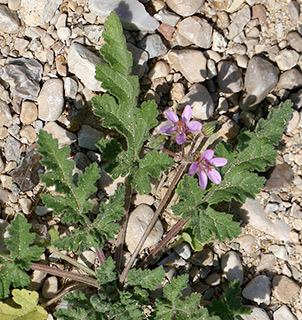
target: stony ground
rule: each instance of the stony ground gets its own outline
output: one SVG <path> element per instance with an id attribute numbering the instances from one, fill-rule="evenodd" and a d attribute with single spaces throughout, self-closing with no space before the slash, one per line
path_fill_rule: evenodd
<path id="1" fill-rule="evenodd" d="M 302 199 L 301 194 L 302 178 L 302 123 L 301 119 L 302 93 L 301 53 L 302 49 L 302 20 L 299 1 L 239 0 L 152 0 L 136 1 L 125 1 L 127 8 L 119 7 L 119 12 L 124 14 L 125 35 L 134 58 L 134 71 L 140 78 L 142 89 L 141 99 L 153 99 L 158 103 L 160 112 L 169 109 L 180 111 L 188 103 L 192 105 L 194 119 L 202 120 L 223 118 L 224 124 L 219 134 L 226 139 L 234 138 L 242 126 L 253 128 L 259 119 L 267 114 L 268 110 L 288 98 L 294 102 L 294 113 L 278 150 L 276 166 L 267 173 L 268 182 L 256 200 L 249 200 L 241 209 L 231 202 L 229 209 L 243 223 L 242 235 L 231 242 L 213 242 L 206 245 L 203 251 L 194 254 L 185 243 L 167 252 L 162 261 L 166 267 L 168 278 L 178 273 L 189 272 L 191 279 L 190 290 L 203 293 L 203 300 L 210 300 L 221 292 L 227 281 L 237 277 L 241 280 L 244 303 L 253 306 L 253 314 L 244 319 L 302 319 L 302 242 Z M 106 12 L 103 0 L 52 1 L 42 0 L 0 0 L 0 153 L 0 194 L 1 210 L 0 231 L 0 250 L 3 250 L 3 239 L 5 228 L 17 213 L 24 214 L 33 225 L 33 230 L 40 234 L 54 225 L 57 229 L 61 223 L 38 200 L 38 195 L 43 189 L 38 179 L 39 161 L 35 151 L 35 144 L 39 130 L 45 129 L 59 139 L 60 146 L 70 145 L 79 171 L 96 160 L 103 170 L 104 164 L 93 143 L 110 133 L 104 132 L 90 111 L 90 98 L 102 91 L 100 84 L 94 79 L 94 67 L 102 61 L 98 52 L 103 43 L 102 36 L 104 17 L 119 1 L 107 1 L 112 7 Z M 167 182 L 163 176 L 161 185 L 152 194 L 134 197 L 131 230 L 139 230 L 140 226 L 135 217 L 144 214 L 147 221 L 166 189 Z M 55 296 L 62 286 L 63 280 L 34 271 L 30 290 L 41 290 L 43 302 Z M 96 211 L 99 202 L 114 193 L 117 183 L 103 173 L 97 196 L 94 200 Z M 159 240 L 165 228 L 170 227 L 174 220 L 168 209 L 158 226 L 155 241 Z M 80 259 L 88 265 L 95 261 L 95 253 L 89 250 Z M 130 253 L 136 242 L 129 230 L 126 241 Z M 57 256 L 53 254 L 44 257 L 50 264 L 61 265 Z M 127 16 L 129 9 L 133 14 Z"/>

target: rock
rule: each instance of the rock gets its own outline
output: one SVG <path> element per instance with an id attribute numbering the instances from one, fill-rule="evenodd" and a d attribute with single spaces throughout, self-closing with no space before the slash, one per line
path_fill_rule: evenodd
<path id="1" fill-rule="evenodd" d="M 212 250 L 208 248 L 206 248 L 202 250 L 202 251 L 194 253 L 191 258 L 191 263 L 195 265 L 204 267 L 205 266 L 212 266 L 213 264 L 214 256 Z"/>
<path id="2" fill-rule="evenodd" d="M 286 305 L 282 305 L 280 308 L 273 313 L 273 319 L 276 320 L 297 320 L 297 318 L 292 314 L 290 310 Z"/>
<path id="3" fill-rule="evenodd" d="M 37 1 L 35 0 L 21 0 L 20 12 L 21 16 L 25 23 L 29 26 L 44 26 L 48 22 L 49 22 L 54 15 L 59 6 L 62 2 L 62 0 L 52 0 L 54 1 L 42 0 Z"/>
<path id="4" fill-rule="evenodd" d="M 184 17 L 193 15 L 194 14 L 201 8 L 204 3 L 204 0 L 166 0 L 166 4 L 170 7 L 169 8 L 179 15 Z"/>
<path id="5" fill-rule="evenodd" d="M 69 71 L 75 74 L 83 83 L 88 89 L 95 91 L 105 91 L 101 87 L 101 83 L 94 78 L 95 74 L 95 69 L 97 65 L 103 63 L 103 59 L 99 56 L 98 56 L 93 53 L 83 45 L 79 44 L 80 43 L 73 42 L 70 47 L 68 53 L 67 61 L 68 63 Z"/>
<path id="6" fill-rule="evenodd" d="M 10 108 L 8 104 L 1 100 L 0 101 L 0 126 L 7 125 L 12 119 Z"/>
<path id="7" fill-rule="evenodd" d="M 141 204 L 146 204 L 150 206 L 152 206 L 154 202 L 154 198 L 150 195 L 145 194 L 141 195 L 140 194 L 136 194 L 132 199 L 135 206 L 137 206 Z"/>
<path id="8" fill-rule="evenodd" d="M 283 260 L 288 260 L 288 254 L 286 248 L 283 246 L 276 245 L 272 245 L 268 248 L 275 256 L 276 257 Z"/>
<path id="9" fill-rule="evenodd" d="M 127 2 L 118 0 L 91 0 L 89 6 L 90 11 L 98 16 L 106 17 L 113 11 L 118 15 L 125 29 L 133 30 L 150 31 L 155 31 L 159 25 L 158 21 L 157 21 L 146 12 L 144 5 L 137 0 L 127 0 Z"/>
<path id="10" fill-rule="evenodd" d="M 16 13 L 12 12 L 4 5 L 0 5 L 0 32 L 7 33 L 18 33 L 20 24 L 20 22 Z"/>
<path id="11" fill-rule="evenodd" d="M 254 56 L 249 61 L 245 77 L 244 92 L 241 98 L 240 108 L 243 110 L 247 110 L 252 107 L 261 102 L 266 97 L 268 93 L 274 89 L 278 81 L 278 69 L 270 62 L 263 58 L 259 56 Z"/>
<path id="12" fill-rule="evenodd" d="M 212 27 L 207 21 L 207 20 L 199 18 L 200 17 L 190 17 L 183 19 L 177 26 L 177 30 L 180 35 L 187 39 L 194 44 L 202 48 L 209 48 L 211 47 L 212 39 Z"/>
<path id="13" fill-rule="evenodd" d="M 5 65 L 1 70 L 0 75 L 3 80 L 7 81 L 10 85 L 10 89 L 12 94 L 25 99 L 34 99 L 38 96 L 40 89 L 40 85 L 39 83 L 41 80 L 43 69 L 42 65 L 38 61 L 34 59 L 18 58 L 13 58 L 9 57 Z"/>
<path id="14" fill-rule="evenodd" d="M 159 13 L 154 14 L 154 18 L 155 18 L 159 21 L 170 26 L 175 27 L 178 22 L 180 19 L 180 17 L 172 12 L 168 11 L 170 10 L 163 9 L 158 12 Z"/>
<path id="15" fill-rule="evenodd" d="M 292 182 L 294 178 L 294 173 L 291 167 L 288 163 L 282 163 L 284 164 L 279 164 L 274 167 L 265 185 L 265 190 L 269 191 L 276 190 L 286 187 L 288 187 Z"/>
<path id="16" fill-rule="evenodd" d="M 179 104 L 179 108 L 182 109 L 187 105 L 191 105 L 192 111 L 192 117 L 198 120 L 206 120 L 210 118 L 213 114 L 214 112 L 214 103 L 211 96 L 205 86 L 204 86 L 200 84 L 195 84 L 191 86 L 190 90 L 183 98 L 180 102 Z"/>
<path id="17" fill-rule="evenodd" d="M 31 212 L 32 203 L 30 199 L 26 198 L 20 198 L 19 201 L 19 203 L 21 207 L 22 212 L 26 215 L 31 213 L 30 210 Z"/>
<path id="18" fill-rule="evenodd" d="M 152 80 L 154 80 L 160 78 L 165 77 L 169 74 L 170 70 L 170 68 L 168 64 L 165 62 L 160 60 L 156 62 L 148 74 L 148 77 Z"/>
<path id="19" fill-rule="evenodd" d="M 302 72 L 299 70 L 295 68 L 293 68 L 282 73 L 280 76 L 277 86 L 280 89 L 286 89 L 290 90 L 294 89 L 295 90 L 301 88 L 302 84 Z"/>
<path id="20" fill-rule="evenodd" d="M 291 229 L 285 222 L 281 220 L 272 222 L 267 216 L 258 200 L 247 199 L 245 203 L 240 208 L 238 213 L 241 217 L 245 223 L 247 223 L 254 228 L 262 232 L 264 232 L 270 235 L 274 238 L 279 241 L 291 241 L 289 234 Z"/>
<path id="21" fill-rule="evenodd" d="M 153 59 L 152 58 L 161 56 L 167 53 L 168 50 L 161 38 L 158 34 L 151 34 L 153 35 L 149 35 L 142 40 L 138 43 L 138 47 L 139 47 L 147 52 L 149 56 L 149 59 Z"/>
<path id="22" fill-rule="evenodd" d="M 287 34 L 286 39 L 288 42 L 289 46 L 295 50 L 300 53 L 302 52 L 302 38 L 298 32 L 296 31 L 292 31 Z"/>
<path id="23" fill-rule="evenodd" d="M 37 107 L 35 103 L 31 101 L 23 101 L 21 107 L 20 119 L 23 124 L 30 124 L 34 122 L 37 119 L 38 115 L 38 111 Z"/>
<path id="24" fill-rule="evenodd" d="M 248 253 L 251 254 L 255 251 L 256 240 L 254 236 L 250 234 L 245 234 L 236 239 L 236 242 L 240 244 L 240 248 L 241 248 Z"/>
<path id="25" fill-rule="evenodd" d="M 70 77 L 65 77 L 63 78 L 64 88 L 64 93 L 65 97 L 72 98 L 70 99 L 75 99 L 78 91 L 78 85 L 77 81 Z"/>
<path id="26" fill-rule="evenodd" d="M 78 133 L 78 145 L 83 148 L 85 148 L 91 150 L 97 150 L 97 148 L 95 145 L 95 143 L 102 139 L 104 135 L 103 134 L 103 133 L 95 129 L 90 126 L 86 125 L 82 125 L 80 130 Z"/>
<path id="27" fill-rule="evenodd" d="M 136 47 L 130 43 L 127 43 L 127 48 L 132 54 L 133 61 L 132 72 L 133 74 L 138 76 L 140 78 L 144 75 L 147 69 L 147 62 L 149 57 L 147 52 L 141 49 Z"/>
<path id="28" fill-rule="evenodd" d="M 170 41 L 173 37 L 174 31 L 175 33 L 175 29 L 174 27 L 167 24 L 161 23 L 158 29 L 157 28 L 158 33 L 160 33 L 166 40 Z"/>
<path id="29" fill-rule="evenodd" d="M 251 314 L 247 315 L 240 315 L 240 319 L 241 318 L 244 320 L 270 320 L 270 319 L 266 312 L 262 309 L 258 307 L 250 306 L 252 310 Z"/>
<path id="30" fill-rule="evenodd" d="M 244 5 L 234 16 L 232 21 L 229 27 L 228 28 L 229 30 L 228 39 L 231 39 L 230 40 L 234 38 L 242 32 L 246 24 L 250 21 L 251 17 L 250 7 L 248 5 Z"/>
<path id="31" fill-rule="evenodd" d="M 125 182 L 125 177 L 118 177 L 118 178 L 113 180 L 107 172 L 105 172 L 106 165 L 102 166 L 101 167 L 101 175 L 99 187 L 100 187 L 101 191 L 103 191 L 108 195 L 106 196 L 111 196 L 115 194 L 116 190 L 120 184 L 124 184 Z"/>
<path id="32" fill-rule="evenodd" d="M 4 241 L 5 239 L 9 238 L 9 234 L 7 230 L 7 228 L 10 224 L 6 221 L 2 219 L 0 219 L 0 254 L 7 254 L 10 252 L 6 249 L 6 245 Z M 2 202 L 1 191 L 0 193 L 0 202 Z"/>
<path id="33" fill-rule="evenodd" d="M 290 1 L 288 5 L 288 9 L 289 15 L 291 19 L 297 20 L 299 19 L 300 11 L 300 4 L 298 3 L 294 0 Z"/>
<path id="34" fill-rule="evenodd" d="M 62 79 L 48 79 L 43 85 L 37 100 L 38 104 L 39 118 L 45 121 L 56 121 L 60 116 L 63 110 L 64 106 L 63 83 Z"/>
<path id="35" fill-rule="evenodd" d="M 9 135 L 6 140 L 4 147 L 4 154 L 7 162 L 8 161 L 14 161 L 17 163 L 19 163 L 20 159 L 20 149 L 21 145 L 19 141 L 16 140 L 16 139 Z"/>
<path id="36" fill-rule="evenodd" d="M 78 262 L 90 268 L 92 268 L 94 266 L 96 257 L 96 253 L 90 250 L 86 250 L 88 251 L 84 251 L 79 257 L 78 255 Z"/>
<path id="37" fill-rule="evenodd" d="M 51 134 L 54 139 L 58 139 L 58 142 L 59 148 L 69 145 L 70 145 L 76 141 L 77 140 L 77 136 L 73 133 L 66 130 L 60 126 L 55 122 L 49 122 L 44 126 L 43 130 L 44 130 Z"/>
<path id="38" fill-rule="evenodd" d="M 273 287 L 273 296 L 280 301 L 284 303 L 290 303 L 290 302 L 293 298 L 299 291 L 300 290 L 300 286 L 295 282 L 291 279 L 285 276 L 281 275 L 276 275 L 273 279 L 272 285 Z"/>
<path id="39" fill-rule="evenodd" d="M 57 293 L 58 291 L 58 280 L 55 276 L 51 276 L 44 281 L 42 288 L 42 294 L 44 298 L 49 299 L 53 298 Z"/>
<path id="40" fill-rule="evenodd" d="M 31 126 L 24 126 L 20 131 L 20 136 L 27 139 L 28 143 L 31 144 L 36 140 L 37 136 L 37 135 L 34 128 Z"/>
<path id="41" fill-rule="evenodd" d="M 216 10 L 228 10 L 231 6 L 233 2 L 233 0 L 210 0 L 210 4 L 212 8 L 213 7 Z"/>
<path id="42" fill-rule="evenodd" d="M 191 249 L 189 245 L 187 243 L 183 242 L 173 248 L 174 251 L 180 256 L 184 259 L 187 260 L 190 258 L 191 254 Z"/>
<path id="43" fill-rule="evenodd" d="M 190 49 L 186 49 L 182 50 L 173 50 L 168 53 L 168 60 L 178 72 L 179 70 L 187 80 L 192 83 L 197 82 L 202 82 L 206 79 L 207 75 L 206 66 L 207 60 L 201 51 Z"/>
<path id="44" fill-rule="evenodd" d="M 296 129 L 299 124 L 301 117 L 300 113 L 296 110 L 294 110 L 286 128 L 286 133 L 287 135 L 291 135 L 292 131 L 293 132 L 295 128 Z"/>
<path id="45" fill-rule="evenodd" d="M 172 264 L 173 265 L 181 266 L 185 266 L 187 263 L 187 261 L 186 261 L 177 254 L 178 253 L 172 252 L 169 256 L 165 258 L 161 261 L 160 260 L 159 265 L 168 266 Z"/>
<path id="46" fill-rule="evenodd" d="M 30 277 L 30 282 L 26 290 L 35 291 L 39 290 L 42 286 L 43 282 L 47 275 L 47 273 L 39 270 L 34 270 Z"/>
<path id="47" fill-rule="evenodd" d="M 212 286 L 216 286 L 220 284 L 221 280 L 220 274 L 215 272 L 213 273 L 212 273 L 205 279 L 205 283 L 208 285 Z"/>
<path id="48" fill-rule="evenodd" d="M 252 19 L 258 19 L 260 25 L 263 25 L 266 21 L 267 11 L 265 6 L 261 4 L 257 4 L 252 7 Z"/>
<path id="49" fill-rule="evenodd" d="M 299 55 L 295 50 L 285 49 L 283 50 L 281 50 L 278 55 L 276 55 L 275 59 L 279 69 L 283 71 L 288 70 L 294 67 L 297 63 L 299 59 Z"/>
<path id="50" fill-rule="evenodd" d="M 239 92 L 242 90 L 243 86 L 243 82 L 241 73 L 239 69 L 235 64 L 230 61 L 220 61 L 218 64 L 218 73 L 217 78 L 218 84 L 222 92 L 227 93 L 234 93 Z"/>
<path id="51" fill-rule="evenodd" d="M 262 304 L 269 305 L 270 301 L 271 286 L 271 282 L 269 278 L 267 276 L 263 275 L 259 275 L 252 279 L 244 288 L 242 292 L 243 297 L 247 299 L 255 302 L 258 304 Z"/>
<path id="52" fill-rule="evenodd" d="M 148 205 L 142 204 L 130 213 L 130 215 L 127 228 L 126 233 L 125 241 L 130 252 L 133 253 L 140 239 L 147 227 L 149 223 L 154 215 L 154 211 Z M 142 249 L 152 246 L 158 243 L 162 236 L 164 231 L 162 224 L 158 219 L 151 232 L 143 245 Z"/>
<path id="53" fill-rule="evenodd" d="M 221 269 L 224 274 L 229 282 L 239 279 L 241 285 L 243 282 L 244 275 L 243 273 L 243 269 L 240 257 L 237 253 L 233 251 L 229 251 L 222 257 L 221 262 Z"/>
<path id="54" fill-rule="evenodd" d="M 212 46 L 212 50 L 214 50 L 216 52 L 224 52 L 226 49 L 228 44 L 226 39 L 222 34 L 215 30 L 213 31 L 212 42 L 213 42 Z"/>

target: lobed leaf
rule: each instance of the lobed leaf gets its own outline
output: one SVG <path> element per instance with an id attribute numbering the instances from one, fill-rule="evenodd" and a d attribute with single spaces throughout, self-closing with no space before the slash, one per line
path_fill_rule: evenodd
<path id="1" fill-rule="evenodd" d="M 1 319 L 6 320 L 13 320 L 17 319 L 28 320 L 40 320 L 47 319 L 47 312 L 40 306 L 38 306 L 38 301 L 39 297 L 38 293 L 34 291 L 33 292 L 29 292 L 23 288 L 22 290 L 14 289 L 12 292 L 12 300 L 20 307 L 16 308 L 2 302 L 0 302 L 0 315 Z"/>
<path id="2" fill-rule="evenodd" d="M 101 266 L 97 269 L 97 283 L 102 286 L 111 282 L 116 281 L 117 276 L 115 263 L 113 259 L 110 256 L 109 258 L 105 260 L 103 265 L 99 265 Z"/>
<path id="3" fill-rule="evenodd" d="M 144 270 L 140 269 L 136 270 L 137 269 L 131 269 L 128 274 L 127 278 L 128 280 L 128 284 L 132 286 L 138 286 L 145 289 L 153 290 L 157 289 L 158 285 L 162 282 L 163 279 L 165 274 L 163 269 L 162 267 L 158 267 L 157 269 L 151 270 L 146 269 Z"/>

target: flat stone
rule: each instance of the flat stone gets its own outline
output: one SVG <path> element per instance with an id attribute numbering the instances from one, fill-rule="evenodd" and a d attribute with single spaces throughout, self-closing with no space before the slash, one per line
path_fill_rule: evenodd
<path id="1" fill-rule="evenodd" d="M 62 113 L 64 106 L 63 83 L 62 79 L 48 79 L 43 85 L 37 100 L 38 104 L 39 116 L 40 119 L 46 121 L 54 121 L 58 119 Z"/>
<path id="2" fill-rule="evenodd" d="M 296 129 L 300 122 L 301 116 L 301 114 L 296 110 L 295 109 L 292 113 L 291 119 L 290 119 L 286 128 L 286 133 L 287 135 L 291 135 L 294 130 Z"/>
<path id="3" fill-rule="evenodd" d="M 34 128 L 33 127 L 29 125 L 30 126 L 24 126 L 20 131 L 20 136 L 27 139 L 28 143 L 31 144 L 36 140 L 37 136 L 37 135 Z"/>
<path id="4" fill-rule="evenodd" d="M 226 277 L 229 282 L 239 279 L 241 285 L 243 282 L 244 275 L 243 273 L 243 269 L 240 257 L 237 253 L 233 251 L 229 251 L 222 257 L 221 262 L 221 268 Z"/>
<path id="5" fill-rule="evenodd" d="M 106 17 L 113 11 L 118 15 L 125 29 L 133 30 L 150 31 L 154 31 L 158 28 L 159 24 L 157 20 L 150 16 L 146 11 L 144 5 L 137 0 L 127 0 L 127 2 L 120 0 L 91 0 L 89 6 L 90 11 L 98 16 Z"/>
<path id="6" fill-rule="evenodd" d="M 171 252 L 168 257 L 164 258 L 163 260 L 159 262 L 159 265 L 168 266 L 172 264 L 173 265 L 181 266 L 185 266 L 187 263 L 187 261 L 185 260 L 176 253 L 175 252 Z"/>
<path id="7" fill-rule="evenodd" d="M 175 28 L 174 27 L 167 24 L 161 23 L 158 29 L 157 28 L 158 33 L 160 33 L 166 40 L 170 41 L 173 37 L 175 30 Z"/>
<path id="8" fill-rule="evenodd" d="M 234 93 L 239 92 L 242 90 L 243 86 L 243 82 L 241 73 L 239 68 L 233 62 L 224 60 L 226 61 L 220 61 L 218 64 L 218 73 L 217 78 L 218 84 L 222 92 L 227 93 Z"/>
<path id="9" fill-rule="evenodd" d="M 211 249 L 207 248 L 206 248 L 202 250 L 202 251 L 194 253 L 191 258 L 191 263 L 198 266 L 211 266 L 213 265 L 214 255 Z"/>
<path id="10" fill-rule="evenodd" d="M 62 2 L 62 0 L 52 0 L 54 1 L 42 0 L 37 1 L 35 0 L 21 0 L 20 13 L 23 20 L 28 26 L 44 26 L 48 22 L 49 22 L 54 15 L 59 6 Z"/>
<path id="11" fill-rule="evenodd" d="M 47 275 L 47 273 L 39 270 L 34 270 L 30 277 L 30 283 L 27 288 L 27 290 L 34 291 L 35 291 L 39 290 L 42 286 L 43 282 Z"/>
<path id="12" fill-rule="evenodd" d="M 267 313 L 266 313 L 264 309 L 257 307 L 251 306 L 247 306 L 250 307 L 252 310 L 251 314 L 247 315 L 240 315 L 240 317 L 244 320 L 270 320 L 270 318 Z"/>
<path id="13" fill-rule="evenodd" d="M 8 104 L 1 100 L 0 101 L 0 126 L 7 125 L 12 119 L 10 108 Z"/>
<path id="14" fill-rule="evenodd" d="M 284 260 L 288 260 L 288 254 L 286 248 L 284 246 L 276 245 L 270 245 L 268 249 L 278 258 Z"/>
<path id="15" fill-rule="evenodd" d="M 289 46 L 295 50 L 300 53 L 302 52 L 302 38 L 298 32 L 296 31 L 292 31 L 287 34 L 286 39 L 288 42 Z"/>
<path id="16" fill-rule="evenodd" d="M 197 82 L 202 82 L 206 80 L 207 74 L 206 68 L 207 60 L 201 51 L 190 49 L 186 49 L 182 50 L 173 50 L 168 53 L 168 60 L 177 71 L 180 71 L 187 80 L 192 83 Z"/>
<path id="17" fill-rule="evenodd" d="M 262 254 L 260 258 L 260 261 L 257 267 L 257 271 L 260 272 L 267 270 L 272 270 L 275 268 L 277 261 L 276 257 L 272 254 Z"/>
<path id="18" fill-rule="evenodd" d="M 258 19 L 258 20 L 261 26 L 262 25 L 266 22 L 267 12 L 266 7 L 264 5 L 260 4 L 257 4 L 252 7 L 252 19 Z"/>
<path id="19" fill-rule="evenodd" d="M 223 52 L 226 50 L 228 43 L 225 37 L 220 33 L 214 29 L 212 37 L 212 42 L 213 42 L 212 46 L 212 50 L 213 50 L 216 52 Z"/>
<path id="20" fill-rule="evenodd" d="M 258 304 L 262 304 L 269 305 L 270 301 L 271 286 L 271 282 L 269 278 L 267 276 L 263 275 L 259 275 L 252 279 L 244 288 L 242 292 L 243 297 L 247 299 L 255 302 Z"/>
<path id="21" fill-rule="evenodd" d="M 149 35 L 142 40 L 138 43 L 138 47 L 139 47 L 147 52 L 149 56 L 149 59 L 153 59 L 152 58 L 161 56 L 166 54 L 168 50 L 161 38 L 160 35 L 156 34 L 151 34 L 153 35 Z"/>
<path id="22" fill-rule="evenodd" d="M 0 73 L 1 78 L 6 81 L 10 84 L 10 89 L 12 94 L 25 99 L 34 100 L 38 96 L 40 89 L 40 83 L 42 75 L 43 70 L 43 66 L 35 59 L 18 58 L 13 58 L 9 57 L 6 62 Z"/>
<path id="23" fill-rule="evenodd" d="M 98 81 L 94 78 L 95 74 L 95 70 L 96 66 L 104 62 L 102 58 L 98 56 L 85 47 L 85 46 L 75 42 L 73 42 L 70 47 L 68 53 L 67 61 L 68 63 L 69 71 L 75 74 L 83 83 L 88 89 L 95 91 L 104 91 L 101 86 L 101 82 Z"/>
<path id="24" fill-rule="evenodd" d="M 161 60 L 158 60 L 151 69 L 149 73 L 148 72 L 148 77 L 152 80 L 154 80 L 160 78 L 165 77 L 169 74 L 170 70 L 170 69 L 169 65 L 165 62 Z"/>
<path id="25" fill-rule="evenodd" d="M 279 69 L 283 71 L 288 70 L 294 67 L 297 63 L 299 59 L 299 55 L 295 50 L 285 49 L 283 50 L 281 50 L 278 55 L 276 55 L 275 59 Z"/>
<path id="26" fill-rule="evenodd" d="M 18 33 L 20 24 L 20 22 L 16 13 L 9 10 L 7 6 L 3 5 L 0 5 L 0 32 L 7 33 Z"/>
<path id="27" fill-rule="evenodd" d="M 51 276 L 44 281 L 42 288 L 42 294 L 44 298 L 49 299 L 53 298 L 57 293 L 58 291 L 58 280 L 55 276 Z"/>
<path id="28" fill-rule="evenodd" d="M 285 305 L 283 305 L 273 313 L 273 319 L 276 320 L 297 320 L 297 319 L 292 313 L 289 308 Z"/>
<path id="29" fill-rule="evenodd" d="M 91 150 L 97 150 L 97 148 L 95 145 L 95 143 L 102 139 L 104 135 L 103 134 L 103 133 L 95 129 L 90 126 L 86 125 L 82 125 L 80 130 L 78 133 L 78 145 L 83 148 L 85 148 Z"/>
<path id="30" fill-rule="evenodd" d="M 261 102 L 275 87 L 278 81 L 278 76 L 279 72 L 277 68 L 270 62 L 264 58 L 258 56 L 254 56 L 249 61 L 245 77 L 244 86 L 244 90 L 243 94 L 241 98 L 240 108 L 243 110 L 247 110 Z"/>
<path id="31" fill-rule="evenodd" d="M 144 75 L 147 69 L 147 62 L 149 57 L 147 52 L 146 51 L 139 48 L 138 48 L 130 43 L 127 43 L 127 48 L 132 54 L 133 61 L 132 72 L 133 74 L 138 76 L 140 78 Z"/>
<path id="32" fill-rule="evenodd" d="M 78 91 L 78 85 L 77 81 L 70 77 L 65 77 L 63 78 L 64 88 L 64 93 L 65 97 L 72 98 L 70 99 L 75 99 Z"/>
<path id="33" fill-rule="evenodd" d="M 168 10 L 164 9 L 161 10 L 155 14 L 154 13 L 154 18 L 155 18 L 159 21 L 170 26 L 175 27 L 178 22 L 180 19 L 180 17 L 174 13 Z"/>
<path id="34" fill-rule="evenodd" d="M 187 39 L 194 44 L 202 48 L 206 48 L 206 49 L 211 47 L 212 39 L 212 32 L 213 28 L 212 27 L 207 21 L 207 20 L 199 18 L 200 17 L 190 17 L 183 19 L 177 26 L 177 30 L 180 35 Z"/>
<path id="35" fill-rule="evenodd" d="M 174 251 L 181 257 L 186 260 L 188 260 L 190 258 L 191 254 L 191 249 L 189 245 L 187 243 L 183 242 L 173 248 Z"/>
<path id="36" fill-rule="evenodd" d="M 291 228 L 285 222 L 281 220 L 272 222 L 267 216 L 260 203 L 257 199 L 253 200 L 248 198 L 245 203 L 240 208 L 238 213 L 241 217 L 245 223 L 247 223 L 251 226 L 260 231 L 266 233 L 270 235 L 274 238 L 279 241 L 291 241 L 290 234 Z"/>
<path id="37" fill-rule="evenodd" d="M 244 5 L 234 16 L 232 21 L 228 29 L 229 29 L 228 39 L 232 39 L 234 38 L 242 32 L 246 24 L 250 21 L 251 17 L 251 13 L 250 8 L 248 5 Z"/>
<path id="38" fill-rule="evenodd" d="M 193 15 L 194 14 L 201 8 L 204 3 L 204 0 L 165 0 L 166 4 L 168 5 L 170 9 L 179 15 L 184 17 Z"/>
<path id="39" fill-rule="evenodd" d="M 125 241 L 129 251 L 133 253 L 140 239 L 154 215 L 152 208 L 145 204 L 141 204 L 134 210 L 130 214 L 127 228 L 126 233 Z M 158 243 L 162 236 L 164 231 L 162 224 L 158 219 L 146 240 L 142 248 L 142 250 Z"/>
<path id="40" fill-rule="evenodd" d="M 300 5 L 297 1 L 293 0 L 288 3 L 288 11 L 290 18 L 294 20 L 298 20 L 299 19 L 300 11 Z"/>
<path id="41" fill-rule="evenodd" d="M 251 254 L 255 251 L 256 240 L 254 236 L 250 234 L 245 234 L 236 239 L 235 241 L 240 244 L 240 248 L 241 248 L 248 253 Z"/>
<path id="42" fill-rule="evenodd" d="M 77 136 L 73 133 L 68 131 L 60 126 L 55 122 L 49 122 L 44 126 L 43 130 L 44 130 L 51 134 L 54 139 L 58 139 L 58 142 L 59 148 L 70 145 L 76 141 L 77 140 Z"/>
<path id="43" fill-rule="evenodd" d="M 20 142 L 11 136 L 9 135 L 6 140 L 4 148 L 4 154 L 7 162 L 8 161 L 14 161 L 17 163 L 19 163 L 20 159 L 20 149 L 21 145 Z"/>
<path id="44" fill-rule="evenodd" d="M 20 198 L 18 202 L 19 202 L 22 212 L 26 215 L 30 214 L 31 213 L 32 203 L 30 199 L 26 198 Z"/>
<path id="45" fill-rule="evenodd" d="M 38 115 L 38 111 L 37 107 L 35 103 L 31 101 L 23 101 L 21 107 L 20 119 L 23 124 L 30 124 L 34 122 L 37 119 Z"/>
<path id="46" fill-rule="evenodd" d="M 272 285 L 273 287 L 273 294 L 275 298 L 284 303 L 290 303 L 290 302 L 293 298 L 299 291 L 300 290 L 300 286 L 295 282 L 291 279 L 285 276 L 281 275 L 276 275 L 273 279 Z"/>
<path id="47" fill-rule="evenodd" d="M 92 268 L 94 266 L 96 257 L 96 253 L 90 250 L 86 250 L 88 251 L 84 251 L 79 257 L 78 255 L 78 262 L 90 268 Z"/>
<path id="48" fill-rule="evenodd" d="M 141 195 L 140 194 L 136 194 L 132 199 L 133 199 L 133 203 L 136 207 L 137 206 L 141 204 L 146 204 L 150 206 L 152 206 L 154 202 L 154 198 L 150 195 L 145 194 Z"/>
<path id="49" fill-rule="evenodd" d="M 277 87 L 281 89 L 286 89 L 290 90 L 294 89 L 295 90 L 301 88 L 302 84 L 302 72 L 299 70 L 295 68 L 283 72 L 282 74 L 281 74 L 278 82 Z"/>
<path id="50" fill-rule="evenodd" d="M 265 190 L 271 191 L 273 190 L 277 190 L 281 188 L 288 187 L 292 182 L 294 178 L 294 173 L 291 167 L 288 163 L 282 163 L 284 164 L 279 164 L 274 167 L 265 185 Z"/>
<path id="51" fill-rule="evenodd" d="M 221 281 L 221 277 L 219 273 L 213 272 L 215 273 L 211 273 L 205 280 L 205 283 L 211 286 L 215 286 L 219 285 Z"/>

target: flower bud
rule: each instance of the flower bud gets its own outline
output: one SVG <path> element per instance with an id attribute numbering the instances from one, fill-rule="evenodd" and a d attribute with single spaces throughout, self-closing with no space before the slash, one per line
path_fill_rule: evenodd
<path id="1" fill-rule="evenodd" d="M 222 124 L 222 122 L 220 121 L 211 121 L 211 122 L 204 124 L 201 131 L 205 136 L 209 136 L 215 133 L 221 128 Z"/>

